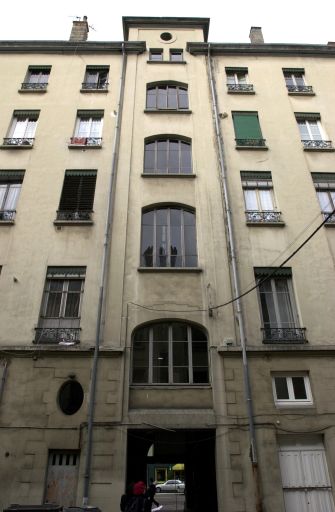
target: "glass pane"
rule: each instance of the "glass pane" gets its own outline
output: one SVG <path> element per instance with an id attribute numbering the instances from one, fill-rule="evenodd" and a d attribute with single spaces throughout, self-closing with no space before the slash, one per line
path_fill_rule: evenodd
<path id="1" fill-rule="evenodd" d="M 176 383 L 189 383 L 189 371 L 188 367 L 174 367 L 173 370 L 173 382 Z"/>
<path id="2" fill-rule="evenodd" d="M 53 280 L 46 283 L 49 288 L 49 293 L 47 293 L 47 301 L 45 315 L 47 317 L 55 317 L 60 318 L 60 309 L 62 297 L 63 284 L 63 280 Z"/>
<path id="3" fill-rule="evenodd" d="M 191 146 L 192 145 L 181 142 L 181 161 L 180 172 L 185 173 L 191 173 L 192 171 L 191 147 Z"/>
<path id="4" fill-rule="evenodd" d="M 134 341 L 133 348 L 133 366 L 136 367 L 148 367 L 149 365 L 149 342 Z"/>
<path id="5" fill-rule="evenodd" d="M 167 141 L 158 141 L 157 144 L 157 171 L 159 172 L 166 173 L 168 164 L 167 163 Z"/>
<path id="6" fill-rule="evenodd" d="M 80 280 L 71 280 L 68 284 L 68 292 L 66 298 L 65 313 L 65 317 L 69 318 L 70 317 L 74 318 L 78 317 L 79 313 L 79 309 L 80 301 L 82 281 Z"/>
<path id="7" fill-rule="evenodd" d="M 186 210 L 184 210 L 183 213 L 184 221 L 184 225 L 187 226 L 195 226 L 195 214 Z"/>
<path id="8" fill-rule="evenodd" d="M 28 120 L 27 126 L 26 128 L 25 137 L 29 138 L 33 138 L 35 134 L 36 127 L 37 121 L 35 120 Z"/>
<path id="9" fill-rule="evenodd" d="M 305 84 L 304 78 L 303 74 L 295 74 L 294 76 L 296 83 L 297 86 L 304 86 Z"/>
<path id="10" fill-rule="evenodd" d="M 133 375 L 132 379 L 133 383 L 137 384 L 148 383 L 148 368 L 135 368 L 134 366 L 133 371 Z"/>
<path id="11" fill-rule="evenodd" d="M 153 367 L 153 383 L 165 383 L 163 384 L 169 383 L 168 370 L 168 368 L 166 367 Z"/>
<path id="12" fill-rule="evenodd" d="M 271 211 L 274 209 L 273 204 L 272 195 L 272 191 L 270 190 L 265 190 L 261 189 L 263 190 L 259 190 L 260 203 L 262 211 L 267 211 L 265 210 Z"/>
<path id="13" fill-rule="evenodd" d="M 80 137 L 88 137 L 90 133 L 90 126 L 91 122 L 90 119 L 81 118 L 79 121 L 79 124 L 77 132 L 77 136 Z"/>
<path id="14" fill-rule="evenodd" d="M 178 52 L 174 51 L 171 51 L 170 56 L 170 60 L 175 62 L 176 61 L 182 61 L 183 59 L 183 53 L 182 51 Z"/>
<path id="15" fill-rule="evenodd" d="M 144 171 L 150 172 L 154 172 L 156 170 L 155 157 L 155 152 L 156 144 L 154 143 L 148 143 L 145 145 L 144 166 Z"/>
<path id="16" fill-rule="evenodd" d="M 254 189 L 244 189 L 244 194 L 246 209 L 248 211 L 258 211 L 259 209 L 257 198 L 256 190 Z"/>
<path id="17" fill-rule="evenodd" d="M 192 349 L 193 365 L 194 367 L 199 366 L 208 366 L 208 359 L 207 342 L 193 342 L 192 345 Z"/>
<path id="18" fill-rule="evenodd" d="M 287 400 L 289 399 L 289 395 L 286 377 L 275 377 L 275 386 L 277 399 L 282 400 Z"/>
<path id="19" fill-rule="evenodd" d="M 154 243 L 153 240 L 153 226 L 149 225 L 142 225 L 141 242 L 141 256 L 142 254 L 141 263 L 142 265 L 148 267 L 153 267 L 153 247 Z"/>
<path id="20" fill-rule="evenodd" d="M 146 108 L 151 108 L 155 109 L 156 107 L 156 98 L 157 94 L 156 89 L 157 88 L 147 89 L 147 99 Z"/>
<path id="21" fill-rule="evenodd" d="M 193 383 L 198 384 L 204 383 L 208 383 L 209 381 L 208 367 L 195 367 L 197 368 L 193 368 Z"/>
<path id="22" fill-rule="evenodd" d="M 298 125 L 300 133 L 301 139 L 302 140 L 310 140 L 311 138 L 307 126 L 306 121 L 298 121 Z"/>
<path id="23" fill-rule="evenodd" d="M 192 340 L 195 341 L 207 341 L 207 337 L 204 331 L 195 327 L 193 327 L 191 328 L 191 332 Z"/>
<path id="24" fill-rule="evenodd" d="M 227 74 L 227 84 L 232 85 L 236 84 L 235 83 L 235 74 L 233 73 L 231 74 Z"/>
<path id="25" fill-rule="evenodd" d="M 196 230 L 195 226 L 184 226 L 184 234 L 185 256 L 185 266 L 197 266 L 197 257 L 196 234 Z"/>
<path id="26" fill-rule="evenodd" d="M 188 366 L 188 343 L 186 342 L 173 342 L 173 366 Z"/>
<path id="27" fill-rule="evenodd" d="M 150 56 L 150 60 L 153 61 L 161 61 L 163 60 L 163 56 L 162 52 L 151 52 Z"/>
<path id="28" fill-rule="evenodd" d="M 26 129 L 28 121 L 27 118 L 25 119 L 15 119 L 14 122 L 14 128 L 13 132 L 11 136 L 14 138 L 21 138 L 25 136 Z"/>
<path id="29" fill-rule="evenodd" d="M 0 184 L 0 210 L 5 208 L 4 207 L 5 197 L 7 192 L 7 188 L 10 186 L 6 184 Z"/>
<path id="30" fill-rule="evenodd" d="M 263 321 L 264 327 L 270 327 L 274 328 L 278 327 L 273 297 L 273 294 L 270 281 L 265 281 L 259 288 L 260 300 L 261 304 Z"/>
<path id="31" fill-rule="evenodd" d="M 239 85 L 240 84 L 245 84 L 246 82 L 246 74 L 244 73 L 237 73 L 237 77 Z"/>
<path id="32" fill-rule="evenodd" d="M 6 200 L 3 209 L 6 210 L 15 210 L 17 202 L 20 192 L 21 188 L 21 184 L 11 184 L 13 185 L 9 185 Z M 1 188 L 0 191 L 0 209 L 2 204 L 1 197 Z"/>
<path id="33" fill-rule="evenodd" d="M 167 367 L 168 365 L 168 342 L 166 341 L 163 342 L 159 341 L 159 342 L 155 340 L 153 344 L 153 366 L 163 366 Z"/>
<path id="34" fill-rule="evenodd" d="M 167 102 L 168 100 L 168 108 L 171 109 L 177 109 L 177 89 L 178 88 L 169 86 L 167 89 L 168 93 Z"/>
<path id="35" fill-rule="evenodd" d="M 172 339 L 175 341 L 187 341 L 188 339 L 187 329 L 187 325 L 182 323 L 173 323 L 172 326 Z"/>
<path id="36" fill-rule="evenodd" d="M 307 396 L 305 386 L 304 377 L 300 376 L 301 377 L 296 376 L 298 377 L 292 377 L 292 383 L 293 387 L 294 397 L 297 400 L 303 400 L 307 399 Z"/>
<path id="37" fill-rule="evenodd" d="M 159 86 L 158 89 L 157 108 L 160 109 L 166 109 L 167 107 L 167 87 L 165 86 Z"/>
<path id="38" fill-rule="evenodd" d="M 285 77 L 285 81 L 287 86 L 293 86 L 295 85 L 293 79 L 292 75 L 290 75 L 286 74 Z"/>
<path id="39" fill-rule="evenodd" d="M 168 333 L 169 331 L 169 324 L 163 323 L 158 323 L 160 324 L 155 324 L 153 327 L 153 340 L 156 341 L 168 341 L 169 337 Z"/>
<path id="40" fill-rule="evenodd" d="M 171 267 L 179 267 L 183 265 L 182 260 L 182 240 L 181 236 L 182 232 L 181 229 L 181 225 L 171 225 L 170 231 L 171 241 Z"/>
<path id="41" fill-rule="evenodd" d="M 291 298 L 289 293 L 288 284 L 285 279 L 276 279 L 275 282 L 279 313 L 279 317 L 280 327 L 294 327 L 295 325 L 292 306 L 291 302 Z"/>
<path id="42" fill-rule="evenodd" d="M 183 89 L 179 88 L 178 93 L 178 108 L 181 109 L 187 109 L 189 108 L 188 99 L 188 91 L 185 89 Z"/>
<path id="43" fill-rule="evenodd" d="M 87 74 L 86 78 L 86 82 L 90 84 L 96 84 L 98 81 L 98 72 L 96 71 L 97 72 L 92 71 L 88 71 Z"/>
<path id="44" fill-rule="evenodd" d="M 169 156 L 168 171 L 171 173 L 179 173 L 180 169 L 179 159 L 180 151 L 179 141 L 175 141 L 171 140 L 169 142 Z"/>
<path id="45" fill-rule="evenodd" d="M 137 330 L 134 336 L 134 340 L 137 341 L 149 341 L 149 327 L 144 327 Z"/>
<path id="46" fill-rule="evenodd" d="M 314 140 L 322 140 L 323 138 L 321 134 L 321 133 L 318 121 L 309 121 L 309 125 L 313 141 Z"/>
<path id="47" fill-rule="evenodd" d="M 102 121 L 102 119 L 92 119 L 90 134 L 91 137 L 101 137 Z"/>
<path id="48" fill-rule="evenodd" d="M 166 267 L 168 264 L 168 230 L 167 226 L 157 225 L 156 230 L 156 265 L 160 267 Z"/>

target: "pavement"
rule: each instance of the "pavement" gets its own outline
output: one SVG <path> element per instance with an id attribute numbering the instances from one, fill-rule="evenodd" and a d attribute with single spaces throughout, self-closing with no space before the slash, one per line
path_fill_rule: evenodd
<path id="1" fill-rule="evenodd" d="M 184 506 L 185 498 L 184 494 L 178 493 L 156 493 L 155 498 L 156 501 L 163 505 L 161 512 L 184 512 Z"/>

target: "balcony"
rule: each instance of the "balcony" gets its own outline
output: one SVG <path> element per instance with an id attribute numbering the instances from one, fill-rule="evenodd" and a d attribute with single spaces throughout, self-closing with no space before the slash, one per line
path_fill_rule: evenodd
<path id="1" fill-rule="evenodd" d="M 99 82 L 95 83 L 89 82 L 83 82 L 81 87 L 81 91 L 90 92 L 100 91 L 103 92 L 107 92 L 108 88 L 108 82 L 106 81 L 104 82 Z"/>
<path id="2" fill-rule="evenodd" d="M 326 140 L 313 140 L 309 139 L 307 140 L 303 140 L 301 141 L 305 150 L 317 150 L 334 151 L 334 149 L 332 145 L 332 141 Z"/>
<path id="3" fill-rule="evenodd" d="M 93 147 L 100 148 L 102 144 L 102 138 L 100 137 L 71 137 L 69 147 L 80 147 L 78 148 L 85 147 Z"/>
<path id="4" fill-rule="evenodd" d="M 227 84 L 227 89 L 228 93 L 245 93 L 254 94 L 253 85 L 251 84 L 239 83 L 241 84 Z"/>
<path id="5" fill-rule="evenodd" d="M 7 223 L 5 222 L 13 223 L 14 221 L 16 210 L 0 210 L 0 222 L 2 222 Z"/>
<path id="6" fill-rule="evenodd" d="M 249 210 L 245 212 L 246 216 L 247 223 L 264 224 L 280 224 L 278 223 L 284 224 L 281 220 L 281 213 L 282 212 L 270 210 L 272 211 L 253 211 Z"/>
<path id="7" fill-rule="evenodd" d="M 236 149 L 268 149 L 266 145 L 266 140 L 261 138 L 253 138 L 249 139 L 235 139 L 236 143 Z"/>
<path id="8" fill-rule="evenodd" d="M 274 328 L 270 327 L 266 327 L 261 329 L 263 333 L 263 343 L 267 344 L 274 343 L 305 343 L 307 342 L 305 333 L 306 329 L 297 327 L 278 327 Z"/>
<path id="9" fill-rule="evenodd" d="M 86 222 L 92 223 L 92 210 L 59 210 L 58 209 L 56 218 L 55 223 L 77 223 Z"/>
<path id="10" fill-rule="evenodd" d="M 293 94 L 305 94 L 314 95 L 313 89 L 312 86 L 303 85 L 299 85 L 289 84 L 291 85 L 287 85 L 287 87 L 288 93 Z"/>
<path id="11" fill-rule="evenodd" d="M 9 138 L 4 138 L 2 148 L 22 148 L 27 149 L 32 147 L 34 143 L 35 138 L 29 138 L 23 137 L 21 138 L 11 137 Z"/>
<path id="12" fill-rule="evenodd" d="M 33 83 L 29 82 L 23 82 L 21 85 L 21 91 L 30 91 L 45 92 L 47 88 L 48 82 Z"/>
<path id="13" fill-rule="evenodd" d="M 322 212 L 322 214 L 325 221 L 326 219 L 326 224 L 335 226 L 335 214 L 334 212 L 331 216 L 330 213 L 332 212 Z"/>
<path id="14" fill-rule="evenodd" d="M 35 328 L 35 338 L 33 343 L 38 344 L 42 343 L 43 344 L 69 345 L 74 345 L 80 343 L 80 328 L 50 328 L 45 327 L 41 328 Z"/>

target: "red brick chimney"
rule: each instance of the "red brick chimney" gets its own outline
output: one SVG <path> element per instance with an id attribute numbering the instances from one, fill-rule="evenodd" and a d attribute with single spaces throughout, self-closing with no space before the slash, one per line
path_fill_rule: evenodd
<path id="1" fill-rule="evenodd" d="M 88 37 L 89 28 L 87 20 L 87 16 L 83 16 L 83 20 L 74 20 L 70 37 L 69 41 L 81 42 L 86 41 Z"/>

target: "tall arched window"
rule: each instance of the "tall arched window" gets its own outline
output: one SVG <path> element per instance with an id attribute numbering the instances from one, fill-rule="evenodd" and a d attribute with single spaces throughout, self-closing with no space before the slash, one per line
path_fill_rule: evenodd
<path id="1" fill-rule="evenodd" d="M 170 137 L 163 137 L 152 140 L 145 141 L 144 160 L 144 173 L 165 174 L 192 174 L 191 143 L 188 141 Z"/>
<path id="2" fill-rule="evenodd" d="M 197 254 L 195 212 L 179 207 L 165 207 L 143 210 L 142 217 L 141 244 L 141 266 L 148 267 L 198 267 Z"/>
<path id="3" fill-rule="evenodd" d="M 134 334 L 132 348 L 132 384 L 205 384 L 209 383 L 207 336 L 201 328 L 182 322 L 168 322 L 154 323 L 137 329 Z"/>
<path id="4" fill-rule="evenodd" d="M 146 107 L 149 110 L 189 110 L 188 93 L 187 85 L 178 85 L 174 83 L 170 84 L 163 84 L 150 84 L 147 86 Z"/>

